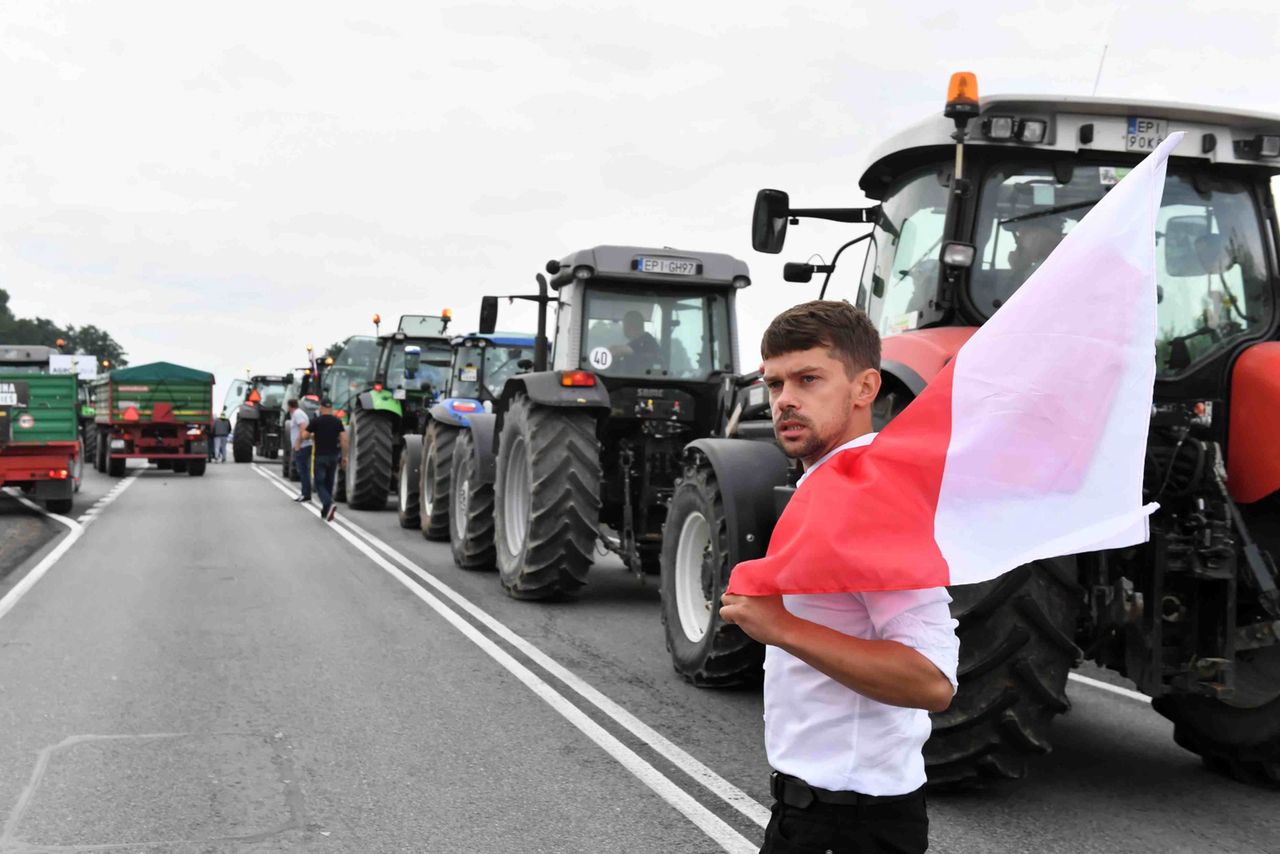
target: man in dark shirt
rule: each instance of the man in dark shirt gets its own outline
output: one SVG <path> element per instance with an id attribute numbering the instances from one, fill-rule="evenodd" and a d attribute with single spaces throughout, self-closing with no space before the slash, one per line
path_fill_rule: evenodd
<path id="1" fill-rule="evenodd" d="M 623 317 L 623 333 L 627 340 L 626 344 L 609 347 L 612 354 L 617 360 L 617 374 L 644 374 L 647 369 L 661 366 L 661 352 L 658 342 L 649 332 L 645 331 L 643 315 L 638 311 L 630 310 Z"/>
<path id="2" fill-rule="evenodd" d="M 312 439 L 314 448 L 314 474 L 316 491 L 322 502 L 322 518 L 332 522 L 336 509 L 333 503 L 333 490 L 338 464 L 346 466 L 348 458 L 348 440 L 343 423 L 333 412 L 332 402 L 326 397 L 320 400 L 320 414 L 311 420 L 309 426 L 301 427 L 301 439 Z"/>

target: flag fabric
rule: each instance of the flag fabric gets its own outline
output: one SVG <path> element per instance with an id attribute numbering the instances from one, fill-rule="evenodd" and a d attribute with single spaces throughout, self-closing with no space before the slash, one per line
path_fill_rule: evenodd
<path id="1" fill-rule="evenodd" d="M 727 590 L 738 595 L 763 595 L 916 589 L 986 581 L 1032 560 L 1144 543 L 1154 505 L 1142 505 L 1143 469 L 1154 385 L 1156 320 L 1155 230 L 1168 156 L 1181 140 L 1181 133 L 1172 135 L 1098 202 L 1013 296 L 977 331 L 922 393 L 868 444 L 838 452 L 806 478 L 777 522 L 765 557 L 735 566 Z"/>

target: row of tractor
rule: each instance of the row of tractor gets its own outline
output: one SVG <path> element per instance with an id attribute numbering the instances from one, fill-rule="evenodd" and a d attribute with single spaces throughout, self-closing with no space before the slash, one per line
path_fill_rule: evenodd
<path id="1" fill-rule="evenodd" d="M 1187 133 L 1171 159 L 1155 236 L 1159 320 L 1152 352 L 1158 368 L 1146 463 L 1147 500 L 1160 503 L 1144 546 L 1038 561 L 986 583 L 951 590 L 962 643 L 958 694 L 948 711 L 937 714 L 925 757 L 934 784 L 1022 775 L 1030 758 L 1050 750 L 1050 723 L 1069 708 L 1067 674 L 1086 659 L 1126 677 L 1173 723 L 1175 740 L 1214 768 L 1247 780 L 1280 782 L 1280 599 L 1274 555 L 1280 548 L 1280 239 L 1271 182 L 1280 172 L 1280 118 L 1181 105 L 1018 96 L 978 99 L 973 77 L 958 76 L 943 114 L 895 136 L 874 154 L 859 183 L 872 205 L 860 208 L 795 208 L 781 190 L 758 193 L 751 230 L 755 250 L 779 253 L 789 228 L 808 218 L 864 226 L 824 262 L 786 264 L 783 279 L 802 284 L 821 274 L 820 296 L 844 297 L 867 313 L 883 337 L 883 388 L 874 413 L 878 428 L 898 415 L 1102 197 L 1170 132 Z M 746 263 L 725 254 L 601 245 L 547 263 L 534 292 L 485 296 L 476 332 L 449 336 L 447 316 L 406 316 L 393 334 L 354 337 L 309 376 L 316 394 L 332 398 L 350 429 L 350 455 L 337 489 L 353 509 L 379 510 L 394 496 L 400 524 L 449 545 L 455 565 L 466 571 L 494 570 L 503 591 L 522 600 L 559 599 L 581 593 L 597 555 L 612 554 L 637 578 L 658 574 L 667 647 L 677 673 L 698 686 L 732 686 L 758 680 L 763 650 L 717 613 L 732 566 L 761 555 L 801 472 L 775 443 L 768 394 L 757 372 L 742 371 L 735 301 L 751 281 Z M 538 308 L 537 329 L 528 335 L 496 332 L 500 299 L 532 301 Z M 832 280 L 847 249 L 860 245 L 853 274 Z"/>

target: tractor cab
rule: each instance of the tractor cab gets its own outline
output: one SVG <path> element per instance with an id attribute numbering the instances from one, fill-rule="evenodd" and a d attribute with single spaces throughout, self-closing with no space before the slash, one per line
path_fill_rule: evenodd
<path id="1" fill-rule="evenodd" d="M 1280 778 L 1280 598 L 1274 555 L 1280 554 L 1280 460 L 1274 438 L 1280 430 L 1279 238 L 1272 185 L 1280 170 L 1280 116 L 1173 103 L 1042 96 L 979 96 L 973 74 L 955 76 L 943 112 L 889 139 L 874 153 L 859 186 L 877 204 L 864 208 L 794 209 L 783 191 L 760 190 L 753 218 L 753 244 L 758 251 L 780 252 L 788 227 L 810 218 L 871 226 L 842 245 L 829 265 L 787 264 L 783 277 L 798 282 L 824 271 L 823 294 L 845 248 L 864 244 L 860 273 L 845 278 L 853 285 L 830 293 L 864 309 L 882 335 L 882 391 L 874 413 L 879 427 L 897 414 L 939 373 L 980 325 L 1007 302 L 1096 204 L 1171 133 L 1185 133 L 1170 159 L 1153 235 L 1157 321 L 1153 336 L 1155 399 L 1148 436 L 1145 499 L 1159 504 L 1146 547 L 1059 558 L 1058 576 L 1086 593 L 1055 605 L 1060 632 L 1098 663 L 1131 678 L 1173 724 L 1178 742 L 1238 776 Z M 980 776 L 1023 763 L 1017 748 L 967 721 L 1017 656 L 959 694 L 941 725 L 945 733 L 966 732 L 1000 763 L 963 760 L 963 739 L 937 735 L 924 749 L 932 780 Z M 997 613 L 990 584 L 954 590 L 955 609 Z M 961 671 L 971 666 L 965 650 L 984 649 L 983 628 L 961 625 Z M 1044 685 L 1061 685 L 1069 665 L 1047 666 L 1035 670 Z M 1030 693 L 1018 696 L 1020 721 L 1037 714 Z M 1038 564 L 1026 567 L 1028 584 L 1048 578 Z"/>
<path id="2" fill-rule="evenodd" d="M 444 391 L 444 396 L 490 403 L 498 398 L 508 378 L 533 369 L 535 352 L 535 336 L 521 333 L 496 332 L 488 335 L 472 333 L 452 339 L 453 355 L 448 384 Z"/>

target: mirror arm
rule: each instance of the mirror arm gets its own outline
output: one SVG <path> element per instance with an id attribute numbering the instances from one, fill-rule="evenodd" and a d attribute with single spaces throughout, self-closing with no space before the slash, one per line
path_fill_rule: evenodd
<path id="1" fill-rule="evenodd" d="M 878 223 L 881 208 L 878 204 L 867 208 L 832 208 L 788 209 L 787 216 L 794 218 L 812 218 L 847 223 Z"/>
<path id="2" fill-rule="evenodd" d="M 839 259 L 844 250 L 855 244 L 868 239 L 874 234 L 874 230 L 852 239 L 841 246 L 833 256 L 831 264 L 827 265 L 827 269 L 819 295 L 820 300 L 824 299 L 827 288 L 831 277 L 836 268 Z M 877 207 L 867 210 L 878 210 L 878 205 Z"/>

